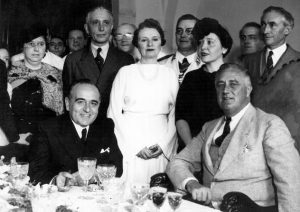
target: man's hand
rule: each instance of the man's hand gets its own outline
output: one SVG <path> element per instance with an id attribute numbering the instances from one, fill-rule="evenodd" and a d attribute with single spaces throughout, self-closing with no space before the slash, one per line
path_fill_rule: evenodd
<path id="1" fill-rule="evenodd" d="M 208 188 L 201 185 L 198 181 L 194 180 L 189 180 L 186 185 L 186 189 L 187 189 L 189 193 L 191 193 L 193 199 L 198 201 L 203 202 L 207 205 L 211 202 L 211 190 Z"/>
<path id="2" fill-rule="evenodd" d="M 59 188 L 63 187 L 67 185 L 67 181 L 69 181 L 66 179 L 71 179 L 75 181 L 75 178 L 71 173 L 67 172 L 60 172 L 57 177 L 56 180 L 56 184 L 58 188 Z"/>

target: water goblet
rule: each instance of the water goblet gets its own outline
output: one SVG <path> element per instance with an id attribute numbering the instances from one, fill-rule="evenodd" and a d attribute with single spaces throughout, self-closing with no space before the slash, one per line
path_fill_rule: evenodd
<path id="1" fill-rule="evenodd" d="M 179 193 L 175 192 L 168 192 L 167 195 L 168 201 L 170 206 L 173 210 L 175 212 L 177 208 L 179 208 L 180 205 L 182 201 L 182 197 L 183 195 Z"/>
<path id="2" fill-rule="evenodd" d="M 97 168 L 96 170 L 98 177 L 101 182 L 101 183 L 106 184 L 103 182 L 108 182 L 108 181 L 116 176 L 116 173 L 117 169 L 115 165 L 111 164 L 100 164 L 96 166 L 98 167 Z"/>
<path id="3" fill-rule="evenodd" d="M 96 158 L 88 157 L 81 157 L 77 159 L 78 169 L 79 174 L 80 176 L 83 180 L 85 185 L 84 187 L 84 191 L 88 191 L 88 183 L 89 181 L 95 173 L 96 166 L 97 160 Z"/>
<path id="4" fill-rule="evenodd" d="M 15 162 L 17 163 L 12 163 L 10 166 L 10 172 L 13 178 L 16 179 L 21 179 L 21 180 L 26 178 L 28 173 L 29 167 L 29 163 L 27 162 Z"/>
<path id="5" fill-rule="evenodd" d="M 157 209 L 157 211 L 160 211 L 160 207 L 163 205 L 166 195 L 167 189 L 162 187 L 158 187 L 158 186 L 156 187 L 152 187 L 152 200 L 154 204 Z"/>
<path id="6" fill-rule="evenodd" d="M 135 206 L 136 205 L 138 205 L 143 203 L 143 198 L 145 198 L 148 193 L 150 189 L 150 188 L 149 184 L 143 183 L 135 183 L 131 185 L 131 191 Z"/>

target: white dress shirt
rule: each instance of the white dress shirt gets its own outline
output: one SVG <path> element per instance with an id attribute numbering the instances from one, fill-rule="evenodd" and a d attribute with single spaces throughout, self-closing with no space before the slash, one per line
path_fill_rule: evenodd
<path id="1" fill-rule="evenodd" d="M 109 43 L 107 43 L 100 47 L 95 45 L 92 42 L 91 44 L 91 48 L 94 58 L 97 56 L 97 49 L 100 48 L 102 49 L 100 53 L 100 55 L 103 59 L 105 61 L 106 59 L 109 47 Z"/>
<path id="2" fill-rule="evenodd" d="M 275 66 L 279 60 L 286 50 L 287 49 L 287 45 L 285 42 L 284 44 L 272 50 L 268 48 L 267 49 L 266 56 L 265 60 L 267 61 L 267 57 L 268 57 L 270 51 L 274 52 L 273 53 L 272 57 L 273 63 L 273 67 L 275 67 Z"/>
<path id="3" fill-rule="evenodd" d="M 74 125 L 77 133 L 80 139 L 82 138 L 82 131 L 83 129 L 87 129 L 87 134 L 88 136 L 89 126 L 83 127 L 77 124 L 72 120 L 72 122 Z"/>

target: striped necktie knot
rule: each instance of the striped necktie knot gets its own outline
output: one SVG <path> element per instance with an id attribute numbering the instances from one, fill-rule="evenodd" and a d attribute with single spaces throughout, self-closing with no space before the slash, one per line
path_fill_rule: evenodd
<path id="1" fill-rule="evenodd" d="M 187 59 L 188 58 L 184 58 L 182 61 L 182 63 L 178 62 L 179 66 L 179 78 L 178 76 L 179 80 L 179 83 L 182 83 L 184 75 L 188 68 L 190 64 Z"/>

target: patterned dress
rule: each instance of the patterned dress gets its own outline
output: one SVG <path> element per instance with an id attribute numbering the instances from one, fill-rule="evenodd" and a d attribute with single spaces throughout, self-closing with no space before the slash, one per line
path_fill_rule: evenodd
<path id="1" fill-rule="evenodd" d="M 11 104 L 13 110 L 19 133 L 24 133 L 28 132 L 35 133 L 37 130 L 37 123 L 40 121 L 63 113 L 64 108 L 63 107 L 62 82 L 62 76 L 60 71 L 49 65 L 42 63 L 42 67 L 38 70 L 31 70 L 25 66 L 24 61 L 20 65 L 13 67 L 9 72 L 8 78 L 10 83 L 14 83 L 18 81 L 22 82 L 13 89 Z"/>

